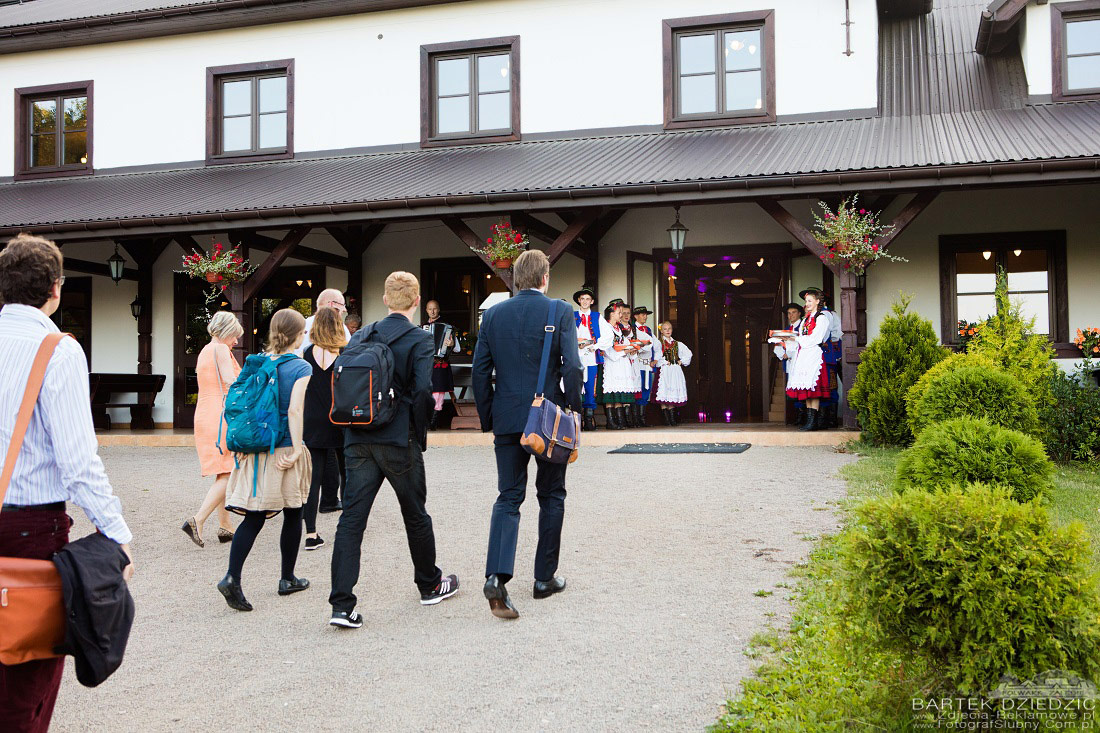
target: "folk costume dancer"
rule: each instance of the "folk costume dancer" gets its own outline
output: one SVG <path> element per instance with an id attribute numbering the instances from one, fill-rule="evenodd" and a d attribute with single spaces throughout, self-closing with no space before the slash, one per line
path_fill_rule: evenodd
<path id="1" fill-rule="evenodd" d="M 425 308 L 428 319 L 421 328 L 432 334 L 435 352 L 431 377 L 431 385 L 434 407 L 429 423 L 428 430 L 435 430 L 447 395 L 453 392 L 454 388 L 453 374 L 449 360 L 449 353 L 459 353 L 461 349 L 460 341 L 454 334 L 452 327 L 438 320 L 440 315 L 440 307 L 437 301 L 432 300 L 428 302 Z"/>
<path id="2" fill-rule="evenodd" d="M 789 370 L 797 347 L 793 341 L 786 341 L 774 345 L 773 352 L 781 360 L 785 377 L 785 390 L 786 388 L 786 380 L 789 380 Z M 784 308 L 784 319 L 787 324 L 787 330 L 797 331 L 803 315 L 803 307 L 797 303 L 791 302 Z M 793 402 L 796 407 L 795 425 L 802 425 L 805 421 L 805 407 L 804 402 L 788 396 L 784 398 L 789 402 Z"/>
<path id="3" fill-rule="evenodd" d="M 842 359 L 842 344 L 843 332 L 839 315 L 829 309 L 828 296 L 821 291 L 822 310 L 830 312 L 830 330 L 827 340 L 822 344 L 823 356 L 829 375 L 830 396 L 821 403 L 821 424 L 820 429 L 829 429 L 838 427 L 838 411 L 841 385 L 839 376 Z"/>
<path id="4" fill-rule="evenodd" d="M 647 427 L 646 414 L 646 408 L 649 402 L 653 383 L 653 364 L 657 337 L 646 323 L 648 316 L 654 313 L 643 306 L 638 306 L 633 309 L 634 327 L 636 333 L 641 341 L 648 335 L 649 342 L 640 349 L 635 359 L 640 381 L 640 389 L 636 396 L 634 408 L 635 422 L 637 427 Z"/>
<path id="5" fill-rule="evenodd" d="M 603 363 L 603 354 L 596 348 L 601 336 L 602 317 L 590 308 L 595 300 L 595 292 L 586 286 L 573 294 L 573 299 L 579 309 L 574 311 L 577 330 L 577 342 L 584 376 L 583 415 L 582 429 L 588 431 L 596 429 L 595 416 L 597 405 L 597 396 L 596 392 L 598 372 Z"/>
<path id="6" fill-rule="evenodd" d="M 621 322 L 627 313 L 621 300 L 617 298 L 604 309 L 604 319 L 607 332 L 601 336 L 598 346 L 604 357 L 603 367 L 598 376 L 599 401 L 604 405 L 608 429 L 614 430 L 627 428 L 626 406 L 634 403 L 634 395 L 637 390 L 634 371 L 629 358 L 632 350 L 629 327 Z"/>
<path id="7" fill-rule="evenodd" d="M 674 339 L 672 333 L 672 323 L 664 320 L 659 327 L 661 336 L 655 349 L 658 369 L 652 393 L 653 399 L 661 408 L 664 421 L 667 426 L 675 426 L 680 424 L 678 408 L 687 402 L 687 384 L 683 368 L 691 363 L 693 354 L 685 344 Z"/>
<path id="8" fill-rule="evenodd" d="M 800 323 L 793 341 L 796 348 L 788 375 L 787 396 L 806 401 L 806 422 L 799 429 L 805 431 L 820 430 L 822 424 L 820 410 L 822 400 L 830 397 L 829 371 L 825 362 L 822 344 L 828 340 L 831 327 L 830 319 L 834 317 L 829 311 L 823 310 L 819 289 L 806 289 L 799 294 L 805 298 L 807 307 L 805 316 Z"/>

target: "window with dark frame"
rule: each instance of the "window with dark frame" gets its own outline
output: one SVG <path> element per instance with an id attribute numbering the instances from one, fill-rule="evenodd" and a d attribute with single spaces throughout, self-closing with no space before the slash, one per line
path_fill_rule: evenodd
<path id="1" fill-rule="evenodd" d="M 426 145 L 468 141 L 485 142 L 519 140 L 519 100 L 518 65 L 519 41 L 518 36 L 463 42 L 422 46 L 422 143 Z"/>
<path id="2" fill-rule="evenodd" d="M 1084 98 L 1100 98 L 1100 0 L 1081 0 L 1083 1 L 1051 4 L 1052 48 L 1054 71 L 1053 97 L 1055 101 Z"/>
<path id="3" fill-rule="evenodd" d="M 244 160 L 285 159 L 293 156 L 293 60 L 286 60 L 226 67 L 208 68 L 207 163 L 238 162 Z"/>
<path id="4" fill-rule="evenodd" d="M 773 11 L 762 11 L 664 21 L 665 111 L 665 127 L 685 127 L 775 120 L 774 89 L 774 42 Z"/>
<path id="5" fill-rule="evenodd" d="M 88 174 L 92 173 L 92 81 L 16 89 L 15 174 L 17 179 Z"/>
<path id="6" fill-rule="evenodd" d="M 1066 298 L 1065 232 L 1023 232 L 988 235 L 950 235 L 941 237 L 941 302 L 943 337 L 944 343 L 957 341 L 958 321 L 983 322 L 996 311 L 995 292 L 997 273 L 1002 270 L 1006 272 L 1010 300 L 1020 305 L 1024 318 L 1035 318 L 1034 332 L 1048 336 L 1054 342 L 1066 342 L 1068 338 L 1068 306 Z"/>

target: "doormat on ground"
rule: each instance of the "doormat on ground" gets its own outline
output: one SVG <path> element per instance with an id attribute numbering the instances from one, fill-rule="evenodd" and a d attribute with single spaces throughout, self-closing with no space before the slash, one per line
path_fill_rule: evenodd
<path id="1" fill-rule="evenodd" d="M 749 449 L 751 444 L 747 443 L 665 443 L 643 444 L 627 444 L 617 449 L 609 451 L 610 454 L 679 454 L 702 453 L 741 453 Z"/>

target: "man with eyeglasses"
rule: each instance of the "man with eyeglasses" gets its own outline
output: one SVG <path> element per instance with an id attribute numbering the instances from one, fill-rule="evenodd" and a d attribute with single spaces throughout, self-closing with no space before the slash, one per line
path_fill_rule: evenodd
<path id="1" fill-rule="evenodd" d="M 317 299 L 317 309 L 328 307 L 333 308 L 339 312 L 342 319 L 346 318 L 347 314 L 345 299 L 343 295 L 339 290 L 333 289 L 326 289 L 320 293 Z M 296 353 L 301 357 L 312 344 L 309 336 L 315 317 L 311 315 L 306 320 L 305 333 L 305 337 L 302 345 Z M 350 341 L 351 335 L 345 324 L 344 328 L 346 337 Z"/>

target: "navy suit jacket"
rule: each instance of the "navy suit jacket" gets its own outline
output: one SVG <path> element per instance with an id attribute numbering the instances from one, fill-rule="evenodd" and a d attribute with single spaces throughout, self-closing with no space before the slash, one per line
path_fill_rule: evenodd
<path id="1" fill-rule="evenodd" d="M 581 411 L 583 375 L 577 344 L 575 318 L 572 308 L 563 301 L 553 301 L 539 291 L 528 289 L 491 308 L 483 314 L 473 361 L 472 385 L 483 431 L 492 431 L 497 435 L 518 434 L 523 432 L 534 396 L 539 391 L 536 383 L 539 370 L 549 304 L 553 302 L 555 310 L 554 329 L 546 379 L 542 392 L 557 405 Z M 560 386 L 563 380 L 565 388 L 564 395 Z M 494 368 L 496 372 L 495 387 L 493 381 Z"/>

